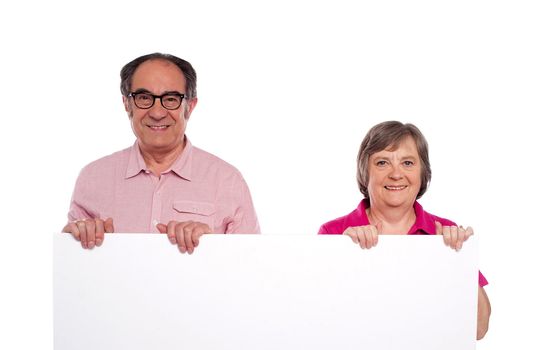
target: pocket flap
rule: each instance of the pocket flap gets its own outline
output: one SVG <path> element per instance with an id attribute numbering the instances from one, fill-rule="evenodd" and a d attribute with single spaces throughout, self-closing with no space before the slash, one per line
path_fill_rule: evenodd
<path id="1" fill-rule="evenodd" d="M 183 213 L 188 213 L 201 215 L 205 216 L 209 216 L 215 213 L 215 209 L 214 204 L 205 202 L 183 201 L 175 201 L 173 204 L 173 208 L 177 211 Z"/>

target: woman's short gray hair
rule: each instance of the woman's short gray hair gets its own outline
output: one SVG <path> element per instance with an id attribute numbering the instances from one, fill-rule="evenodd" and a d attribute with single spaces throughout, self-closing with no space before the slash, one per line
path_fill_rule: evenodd
<path id="1" fill-rule="evenodd" d="M 409 136 L 412 137 L 416 144 L 419 157 L 422 165 L 421 174 L 421 186 L 416 199 L 421 197 L 426 191 L 431 180 L 432 174 L 428 151 L 428 144 L 425 138 L 418 128 L 414 125 L 409 123 L 404 124 L 398 121 L 386 121 L 372 127 L 365 136 L 360 147 L 357 158 L 357 179 L 360 191 L 366 198 L 369 198 L 368 188 L 369 176 L 369 159 L 371 155 L 386 149 L 396 149 L 402 140 Z"/>

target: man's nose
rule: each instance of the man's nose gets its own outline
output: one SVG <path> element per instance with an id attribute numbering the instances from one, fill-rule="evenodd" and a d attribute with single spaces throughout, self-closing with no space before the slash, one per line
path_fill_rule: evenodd
<path id="1" fill-rule="evenodd" d="M 149 113 L 150 117 L 156 119 L 160 119 L 164 118 L 167 114 L 168 113 L 167 109 L 164 108 L 162 104 L 161 98 L 156 98 L 152 107 L 150 108 Z"/>

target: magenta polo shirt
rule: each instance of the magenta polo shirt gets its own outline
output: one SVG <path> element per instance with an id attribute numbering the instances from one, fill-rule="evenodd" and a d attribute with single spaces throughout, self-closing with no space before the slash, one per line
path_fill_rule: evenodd
<path id="1" fill-rule="evenodd" d="M 366 211 L 366 210 L 370 205 L 368 199 L 363 199 L 359 204 L 357 208 L 349 214 L 325 223 L 320 227 L 319 234 L 341 234 L 349 227 L 370 225 Z M 435 235 L 435 221 L 437 221 L 444 225 L 452 226 L 457 224 L 449 220 L 427 213 L 418 202 L 415 202 L 414 207 L 416 218 L 414 225 L 410 229 L 408 234 L 420 234 Z M 482 287 L 488 284 L 486 279 L 479 271 L 479 285 Z"/>
<path id="2" fill-rule="evenodd" d="M 115 232 L 124 233 L 157 233 L 156 223 L 166 224 L 173 219 L 180 222 L 190 220 L 205 223 L 216 233 L 260 233 L 259 225 L 247 184 L 237 169 L 215 156 L 193 146 L 188 139 L 186 145 L 182 153 L 167 171 L 163 172 L 159 178 L 148 170 L 137 143 L 128 148 L 95 161 L 83 168 L 77 180 L 71 202 L 68 219 L 72 221 L 87 218 L 113 218 Z"/>

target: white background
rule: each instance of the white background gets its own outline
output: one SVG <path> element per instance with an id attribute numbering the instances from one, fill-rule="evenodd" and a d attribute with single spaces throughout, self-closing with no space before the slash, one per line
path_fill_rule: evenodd
<path id="1" fill-rule="evenodd" d="M 52 348 L 52 234 L 63 227 L 74 182 L 81 167 L 93 160 L 131 145 L 134 139 L 119 94 L 119 68 L 139 55 L 157 51 L 173 53 L 192 62 L 198 73 L 199 102 L 186 132 L 194 144 L 223 158 L 240 169 L 249 184 L 264 234 L 298 233 L 315 234 L 321 223 L 350 212 L 361 198 L 355 182 L 355 159 L 360 141 L 369 128 L 379 122 L 392 119 L 415 123 L 428 138 L 433 172 L 432 185 L 421 201 L 427 211 L 473 227 L 480 235 L 480 268 L 491 282 L 487 289 L 493 309 L 490 331 L 477 349 L 531 348 L 535 345 L 529 324 L 535 311 L 533 273 L 529 266 L 534 264 L 534 181 L 533 120 L 536 115 L 536 12 L 531 1 L 258 1 L 109 1 L 103 4 L 52 1 L 7 3 L 0 13 L 1 149 L 3 162 L 1 176 L 3 239 L 0 252 L 3 286 L 0 290 L 1 338 L 11 349 Z"/>

